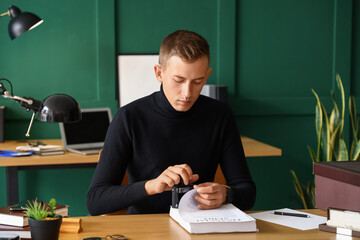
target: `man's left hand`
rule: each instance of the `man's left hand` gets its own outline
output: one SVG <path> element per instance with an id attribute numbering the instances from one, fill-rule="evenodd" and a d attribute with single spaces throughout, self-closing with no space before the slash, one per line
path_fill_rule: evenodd
<path id="1" fill-rule="evenodd" d="M 226 189 L 223 185 L 216 183 L 210 182 L 206 182 L 208 183 L 197 184 L 199 185 L 194 185 L 194 188 L 197 189 L 198 196 L 197 194 L 195 198 L 199 203 L 198 208 L 203 210 L 208 209 L 214 209 L 220 207 L 226 200 Z"/>

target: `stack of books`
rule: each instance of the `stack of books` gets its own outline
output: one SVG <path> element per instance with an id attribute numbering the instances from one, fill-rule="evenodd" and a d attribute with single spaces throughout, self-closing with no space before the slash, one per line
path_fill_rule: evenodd
<path id="1" fill-rule="evenodd" d="M 329 207 L 333 208 L 346 209 L 357 211 L 360 211 L 360 161 L 334 161 L 332 162 L 316 162 L 313 166 L 313 170 L 315 177 L 315 207 L 326 211 Z"/>
<path id="2" fill-rule="evenodd" d="M 27 200 L 16 205 L 9 206 L 0 208 L 0 233 L 14 233 L 20 236 L 21 239 L 30 239 L 31 237 L 29 223 L 28 219 L 25 215 L 25 213 L 21 206 L 26 206 Z M 57 204 L 56 207 L 55 213 L 64 217 L 68 217 L 68 206 L 66 205 Z M 46 205 L 48 203 L 43 203 Z"/>
<path id="3" fill-rule="evenodd" d="M 320 224 L 319 227 L 320 230 L 325 231 L 331 232 L 339 234 L 351 236 L 356 237 L 360 237 L 360 212 L 334 208 L 328 208 L 327 212 L 328 216 L 328 221 L 324 224 Z"/>
<path id="4" fill-rule="evenodd" d="M 62 146 L 58 145 L 40 145 L 38 146 L 19 146 L 15 149 L 18 151 L 31 151 L 38 155 L 44 156 L 55 155 L 64 154 L 64 150 L 63 150 Z"/>

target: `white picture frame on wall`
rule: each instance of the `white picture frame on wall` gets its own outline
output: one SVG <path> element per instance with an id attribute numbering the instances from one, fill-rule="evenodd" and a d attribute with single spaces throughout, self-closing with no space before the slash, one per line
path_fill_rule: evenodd
<path id="1" fill-rule="evenodd" d="M 161 84 L 157 81 L 154 70 L 154 66 L 158 63 L 158 55 L 118 55 L 118 82 L 119 104 L 119 108 L 137 99 L 144 97 L 153 93 L 160 90 L 160 86 Z"/>

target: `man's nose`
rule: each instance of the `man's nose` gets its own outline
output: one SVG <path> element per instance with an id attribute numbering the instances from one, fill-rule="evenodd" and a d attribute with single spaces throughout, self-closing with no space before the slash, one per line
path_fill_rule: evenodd
<path id="1" fill-rule="evenodd" d="M 183 84 L 182 88 L 182 92 L 183 96 L 188 97 L 192 96 L 191 95 L 192 90 L 191 85 L 191 83 L 187 81 Z"/>

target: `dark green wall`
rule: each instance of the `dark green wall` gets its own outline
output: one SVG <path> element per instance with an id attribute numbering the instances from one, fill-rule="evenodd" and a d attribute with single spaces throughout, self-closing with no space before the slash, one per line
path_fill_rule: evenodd
<path id="1" fill-rule="evenodd" d="M 0 6 L 4 10 L 11 4 L 16 5 L 25 11 L 32 11 L 45 19 L 44 24 L 12 42 L 6 32 L 8 19 L 2 17 L 0 24 L 0 76 L 10 79 L 14 85 L 15 95 L 30 96 L 40 99 L 57 92 L 66 93 L 76 98 L 82 107 L 93 107 L 110 106 L 115 114 L 116 108 L 116 54 L 140 54 L 157 53 L 162 39 L 174 30 L 185 29 L 196 31 L 208 39 L 210 45 L 212 74 L 209 79 L 210 83 L 227 85 L 229 89 L 229 100 L 238 120 L 239 128 L 242 134 L 279 147 L 283 150 L 283 157 L 249 158 L 248 162 L 258 189 L 258 198 L 254 209 L 271 209 L 283 207 L 302 208 L 292 185 L 288 169 L 294 169 L 302 181 L 306 182 L 312 178 L 312 167 L 307 150 L 307 145 L 315 146 L 314 117 L 315 101 L 310 89 L 314 88 L 325 103 L 329 103 L 330 90 L 335 89 L 334 77 L 336 72 L 341 74 L 347 95 L 351 93 L 358 97 L 360 93 L 360 79 L 359 44 L 360 36 L 359 1 L 345 0 L 338 1 L 320 0 L 316 1 L 284 0 L 186 0 L 182 1 L 166 0 L 101 0 L 56 1 L 34 0 L 30 2 L 23 0 L 3 0 Z M 74 216 L 87 214 L 85 203 L 87 189 L 94 169 L 68 169 L 62 170 L 25 171 L 20 174 L 20 198 L 25 199 L 37 196 L 45 200 L 53 196 L 59 201 L 71 205 L 70 214 Z M 0 104 L 6 106 L 6 139 L 23 139 L 31 115 L 9 100 L 0 99 Z M 60 138 L 58 124 L 36 121 L 31 134 L 31 138 Z M 5 170 L 0 168 L 0 206 L 6 205 Z M 350 138 L 349 132 L 345 137 Z"/>
<path id="2" fill-rule="evenodd" d="M 22 96 L 29 96 L 39 99 L 43 99 L 53 93 L 65 93 L 74 97 L 82 108 L 109 106 L 115 112 L 117 107 L 115 81 L 116 77 L 115 30 L 115 18 L 114 1 L 100 1 L 96 0 L 76 1 L 64 0 L 58 1 L 36 0 L 32 1 L 18 0 L 3 0 L 0 5 L 4 12 L 10 4 L 18 6 L 21 10 L 34 12 L 44 19 L 44 23 L 30 32 L 26 33 L 15 40 L 11 41 L 7 33 L 7 25 L 10 17 L 3 17 L 0 22 L 1 33 L 0 38 L 0 76 L 8 78 L 12 82 L 15 95 Z M 29 199 L 37 197 L 42 200 L 47 200 L 53 196 L 61 203 L 70 204 L 70 214 L 74 216 L 87 214 L 85 203 L 87 191 L 94 169 L 68 169 L 64 170 L 53 170 L 23 171 L 19 174 L 20 200 Z M 31 114 L 12 101 L 1 98 L 0 104 L 6 106 L 5 139 L 23 139 L 30 119 Z M 32 139 L 43 138 L 60 138 L 59 127 L 57 123 L 43 123 L 36 121 L 30 134 Z M 6 205 L 5 176 L 5 168 L 0 168 L 0 184 L 1 188 L 0 201 L 1 206 Z"/>

